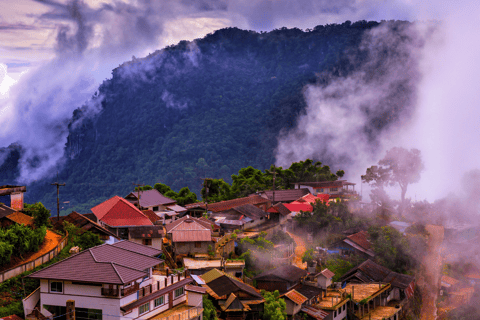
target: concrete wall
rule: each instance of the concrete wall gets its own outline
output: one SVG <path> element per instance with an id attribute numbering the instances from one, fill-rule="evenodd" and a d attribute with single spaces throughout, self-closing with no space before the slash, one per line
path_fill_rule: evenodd
<path id="1" fill-rule="evenodd" d="M 203 294 L 198 293 L 189 291 L 187 291 L 186 294 L 187 305 L 194 307 L 203 307 Z"/>
<path id="2" fill-rule="evenodd" d="M 336 313 L 332 312 L 331 314 L 332 314 L 332 319 L 335 320 L 341 320 L 347 317 L 347 309 L 346 304 L 336 310 L 337 313 L 336 316 L 333 316 Z"/>
<path id="3" fill-rule="evenodd" d="M 319 275 L 317 280 L 318 286 L 324 289 L 325 289 L 332 284 L 332 283 L 331 279 L 328 279 L 322 275 Z"/>
<path id="4" fill-rule="evenodd" d="M 152 242 L 152 245 L 148 247 L 151 247 L 157 249 L 162 250 L 162 243 L 163 239 L 161 238 L 151 238 Z M 136 243 L 141 244 L 143 245 L 143 239 L 131 238 L 128 240 Z"/>
<path id="5" fill-rule="evenodd" d="M 296 304 L 289 299 L 285 298 L 284 299 L 286 303 L 286 311 L 287 315 L 292 316 L 298 313 L 301 309 L 301 305 Z"/>
<path id="6" fill-rule="evenodd" d="M 177 254 L 199 253 L 208 254 L 208 248 L 209 244 L 212 248 L 212 251 L 214 251 L 215 246 L 213 242 L 209 241 L 210 242 L 204 241 L 206 242 L 201 242 L 201 246 L 199 248 L 195 247 L 195 242 L 176 242 L 174 243 L 176 255 Z"/>

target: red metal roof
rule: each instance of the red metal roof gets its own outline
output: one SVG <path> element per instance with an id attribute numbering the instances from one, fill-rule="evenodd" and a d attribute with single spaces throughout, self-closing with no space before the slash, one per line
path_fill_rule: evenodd
<path id="1" fill-rule="evenodd" d="M 313 204 L 318 200 L 319 200 L 327 204 L 330 197 L 330 195 L 326 194 L 318 194 L 317 196 L 310 194 L 308 194 L 300 198 L 295 201 L 291 202 L 291 204 L 302 204 L 309 203 Z"/>
<path id="2" fill-rule="evenodd" d="M 155 222 L 157 221 L 162 219 L 161 218 L 155 214 L 152 210 L 142 210 L 142 213 L 146 215 L 154 225 Z"/>
<path id="3" fill-rule="evenodd" d="M 299 211 L 311 212 L 313 211 L 313 207 L 311 205 L 307 204 L 295 204 L 291 203 L 293 204 L 283 204 L 284 206 L 292 212 L 301 212 Z"/>
<path id="4" fill-rule="evenodd" d="M 113 227 L 118 226 L 130 226 L 153 225 L 148 217 L 127 200 L 118 196 L 115 196 L 96 206 L 91 209 L 98 219 L 108 225 Z"/>

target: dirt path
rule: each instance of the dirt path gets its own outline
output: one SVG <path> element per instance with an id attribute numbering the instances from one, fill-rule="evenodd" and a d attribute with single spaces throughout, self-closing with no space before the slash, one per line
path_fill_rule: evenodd
<path id="1" fill-rule="evenodd" d="M 444 228 L 441 226 L 427 225 L 426 228 L 430 235 L 428 241 L 428 252 L 422 263 L 425 272 L 419 280 L 419 284 L 422 297 L 421 320 L 433 320 L 437 318 L 437 312 L 436 303 L 439 290 L 439 283 L 441 274 L 442 262 L 440 251 L 440 247 L 443 241 L 444 235 Z"/>
<path id="2" fill-rule="evenodd" d="M 46 236 L 44 241 L 37 252 L 25 255 L 23 260 L 17 257 L 12 258 L 9 264 L 1 268 L 0 271 L 2 271 L 14 268 L 17 266 L 34 260 L 45 254 L 56 247 L 60 243 L 62 236 L 51 231 L 47 230 Z"/>
<path id="3" fill-rule="evenodd" d="M 287 232 L 294 240 L 296 244 L 295 253 L 295 258 L 293 264 L 298 267 L 304 269 L 308 268 L 307 267 L 307 263 L 302 263 L 302 257 L 306 250 L 305 242 L 304 241 L 301 237 L 294 234 L 290 232 Z"/>

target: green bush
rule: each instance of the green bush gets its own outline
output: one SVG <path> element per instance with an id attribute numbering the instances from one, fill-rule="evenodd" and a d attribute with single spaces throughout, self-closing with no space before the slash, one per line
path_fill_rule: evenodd
<path id="1" fill-rule="evenodd" d="M 2 241 L 0 241 L 0 266 L 9 263 L 12 255 L 14 246 L 6 242 Z"/>

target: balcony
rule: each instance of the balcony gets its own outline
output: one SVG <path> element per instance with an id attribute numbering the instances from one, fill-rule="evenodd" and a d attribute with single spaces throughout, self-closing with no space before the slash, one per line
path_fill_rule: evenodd
<path id="1" fill-rule="evenodd" d="M 122 289 L 114 288 L 101 288 L 101 293 L 103 296 L 112 297 L 119 297 L 119 293 L 121 293 L 121 297 L 127 296 L 136 292 L 139 290 L 139 285 L 140 284 L 136 283 L 135 284 L 127 288 L 120 288 Z"/>

